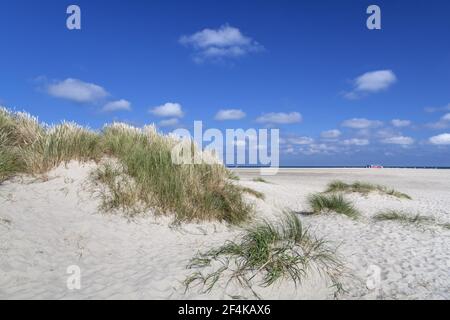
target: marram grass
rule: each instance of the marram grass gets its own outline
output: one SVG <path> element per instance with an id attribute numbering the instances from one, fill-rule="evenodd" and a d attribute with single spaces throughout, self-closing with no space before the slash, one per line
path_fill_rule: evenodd
<path id="1" fill-rule="evenodd" d="M 434 222 L 434 218 L 421 215 L 422 214 L 413 214 L 402 211 L 394 210 L 387 210 L 382 212 L 377 213 L 373 218 L 374 220 L 379 221 L 397 221 L 403 223 L 416 224 L 420 224 L 425 223 Z"/>
<path id="2" fill-rule="evenodd" d="M 261 177 L 257 177 L 251 180 L 254 182 L 269 183 L 271 183 Z"/>
<path id="3" fill-rule="evenodd" d="M 390 195 L 398 198 L 411 199 L 411 197 L 406 194 L 385 186 L 370 183 L 362 182 L 355 182 L 350 184 L 339 180 L 337 180 L 328 184 L 327 189 L 324 193 L 347 192 L 359 193 L 365 195 L 372 192 L 378 192 L 382 194 Z"/>
<path id="4" fill-rule="evenodd" d="M 155 127 L 149 126 L 141 130 L 120 124 L 114 124 L 103 129 L 103 142 L 106 153 L 110 154 L 118 158 L 123 165 L 124 173 L 133 179 L 140 202 L 144 203 L 155 209 L 158 214 L 175 214 L 178 221 L 205 220 L 214 220 L 225 221 L 236 224 L 242 222 L 248 218 L 252 210 L 251 206 L 244 201 L 241 188 L 233 183 L 229 178 L 229 172 L 225 167 L 219 164 L 210 165 L 205 163 L 188 165 L 177 165 L 173 163 L 171 156 L 171 150 L 180 141 L 168 136 L 164 136 L 156 132 Z"/>
<path id="5" fill-rule="evenodd" d="M 95 181 L 102 183 L 109 188 L 102 195 L 103 202 L 102 206 L 104 210 L 120 209 L 135 213 L 140 208 L 152 208 L 156 214 L 173 214 L 178 221 L 209 220 L 222 221 L 237 224 L 247 220 L 252 212 L 252 206 L 245 202 L 242 195 L 244 191 L 231 180 L 232 175 L 223 165 L 202 163 L 193 165 L 177 165 L 172 161 L 171 150 L 180 141 L 171 136 L 159 134 L 153 126 L 148 126 L 141 129 L 120 123 L 115 123 L 106 126 L 99 132 L 93 131 L 73 123 L 64 123 L 53 126 L 39 123 L 37 119 L 25 113 L 14 112 L 0 107 L 0 182 L 18 173 L 38 174 L 44 173 L 61 164 L 73 160 L 98 162 L 106 156 L 118 160 L 119 167 L 100 166 L 94 175 Z M 193 152 L 200 153 L 192 142 L 186 141 L 191 144 Z"/>
<path id="6" fill-rule="evenodd" d="M 0 154 L 2 154 L 0 162 L 0 172 L 7 173 L 20 173 L 20 172 L 33 174 L 44 173 L 57 166 L 62 163 L 72 160 L 87 161 L 100 159 L 102 152 L 100 145 L 101 138 L 99 134 L 77 125 L 73 123 L 64 123 L 54 126 L 49 126 L 45 124 L 40 124 L 36 118 L 22 112 L 12 112 L 4 108 L 0 108 Z M 12 158 L 15 164 L 10 164 Z M 2 177 L 7 174 L 0 174 Z"/>
<path id="7" fill-rule="evenodd" d="M 296 286 L 301 284 L 314 269 L 329 280 L 338 291 L 342 289 L 339 278 L 343 270 L 343 265 L 336 256 L 334 251 L 329 248 L 324 240 L 314 238 L 303 226 L 295 214 L 287 213 L 279 223 L 263 221 L 245 230 L 239 240 L 226 242 L 223 246 L 204 253 L 200 253 L 189 262 L 188 269 L 196 270 L 185 281 L 186 290 L 195 285 L 201 285 L 205 293 L 211 291 L 217 284 L 219 280 L 224 279 L 228 281 L 235 280 L 245 288 L 249 289 L 258 297 L 253 287 L 256 283 L 264 287 L 270 286 L 279 280 L 286 279 L 293 282 Z"/>
<path id="8" fill-rule="evenodd" d="M 357 218 L 360 214 L 358 210 L 354 206 L 354 205 L 341 194 L 329 194 L 317 193 L 309 196 L 308 201 L 313 213 L 333 212 L 345 215 L 352 218 Z"/>

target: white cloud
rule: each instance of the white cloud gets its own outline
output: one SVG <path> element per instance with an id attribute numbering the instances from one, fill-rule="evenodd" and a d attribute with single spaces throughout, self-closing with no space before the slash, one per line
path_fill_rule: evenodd
<path id="1" fill-rule="evenodd" d="M 411 121 L 407 120 L 393 119 L 391 122 L 391 124 L 395 127 L 406 127 L 411 125 Z"/>
<path id="2" fill-rule="evenodd" d="M 352 138 L 354 139 L 350 139 L 344 140 L 340 143 L 347 146 L 353 146 L 351 145 L 358 146 L 365 146 L 370 144 L 370 142 L 368 139 L 364 139 Z"/>
<path id="3" fill-rule="evenodd" d="M 378 130 L 376 133 L 376 137 L 382 139 L 390 138 L 392 137 L 399 136 L 400 134 L 399 132 L 391 128 L 385 128 Z"/>
<path id="4" fill-rule="evenodd" d="M 423 110 L 426 110 L 424 111 L 430 113 L 442 111 L 450 111 L 450 102 L 449 104 L 443 107 L 427 107 Z"/>
<path id="5" fill-rule="evenodd" d="M 121 111 L 119 110 L 127 111 L 131 111 L 131 104 L 129 101 L 122 99 L 120 100 L 108 102 L 108 103 L 104 105 L 102 111 L 106 112 Z"/>
<path id="6" fill-rule="evenodd" d="M 158 126 L 163 127 L 173 127 L 178 125 L 179 123 L 179 119 L 177 118 L 169 118 L 171 119 L 167 119 L 161 120 L 158 124 Z"/>
<path id="7" fill-rule="evenodd" d="M 415 142 L 413 138 L 404 136 L 394 136 L 396 137 L 392 137 L 384 139 L 381 142 L 385 144 L 407 145 L 411 145 Z"/>
<path id="8" fill-rule="evenodd" d="M 342 124 L 343 127 L 346 127 L 356 129 L 362 129 L 375 128 L 381 126 L 383 123 L 380 121 L 374 120 L 370 120 L 363 118 L 352 118 L 354 119 L 349 119 L 344 121 Z"/>
<path id="9" fill-rule="evenodd" d="M 356 86 L 356 91 L 361 91 L 376 92 L 387 88 L 391 85 L 397 81 L 395 74 L 390 70 L 381 70 L 379 71 L 368 72 L 360 76 L 355 80 Z"/>
<path id="10" fill-rule="evenodd" d="M 345 97 L 349 99 L 355 99 L 359 98 L 364 95 L 370 93 L 375 93 L 387 89 L 397 81 L 396 75 L 390 70 L 379 70 L 365 73 L 354 80 L 354 87 L 352 91 L 346 93 Z"/>
<path id="11" fill-rule="evenodd" d="M 256 122 L 260 123 L 275 124 L 289 124 L 298 123 L 302 121 L 302 116 L 300 113 L 296 112 L 292 112 L 290 113 L 270 113 L 264 114 L 256 119 Z"/>
<path id="12" fill-rule="evenodd" d="M 296 154 L 295 149 L 293 147 L 289 147 L 283 150 L 282 151 L 287 154 Z"/>
<path id="13" fill-rule="evenodd" d="M 321 137 L 327 139 L 333 139 L 337 138 L 341 135 L 341 131 L 334 129 L 336 130 L 332 130 L 324 131 L 321 133 Z"/>
<path id="14" fill-rule="evenodd" d="M 435 136 L 431 137 L 429 140 L 431 144 L 438 145 L 450 145 L 450 133 L 445 133 Z"/>
<path id="15" fill-rule="evenodd" d="M 296 145 L 308 145 L 314 143 L 314 139 L 309 137 L 290 137 L 292 138 L 288 138 L 287 141 L 288 143 Z"/>
<path id="16" fill-rule="evenodd" d="M 371 128 L 365 128 L 361 129 L 358 129 L 356 133 L 357 136 L 362 137 L 370 137 L 372 135 Z"/>
<path id="17" fill-rule="evenodd" d="M 450 113 L 448 113 L 446 114 L 440 118 L 440 120 L 434 123 L 431 123 L 427 125 L 429 127 L 435 129 L 442 129 L 450 127 Z"/>
<path id="18" fill-rule="evenodd" d="M 91 83 L 84 82 L 78 79 L 68 78 L 66 80 L 48 85 L 47 92 L 51 95 L 55 97 L 66 99 L 81 103 L 90 103 L 95 102 L 104 98 L 109 95 L 107 91 L 102 87 L 98 85 Z"/>
<path id="19" fill-rule="evenodd" d="M 242 110 L 234 109 L 227 109 L 223 110 L 218 110 L 220 111 L 216 114 L 215 119 L 219 121 L 232 120 L 239 120 L 245 117 L 247 115 Z"/>
<path id="20" fill-rule="evenodd" d="M 300 148 L 299 152 L 306 155 L 325 154 L 325 155 L 335 153 L 340 151 L 340 149 L 335 146 L 333 146 L 323 143 L 319 144 L 313 144 L 309 145 L 304 148 Z"/>
<path id="21" fill-rule="evenodd" d="M 156 116 L 160 117 L 164 117 L 181 118 L 184 116 L 181 105 L 177 103 L 172 103 L 170 102 L 153 108 L 149 110 L 149 112 Z"/>
<path id="22" fill-rule="evenodd" d="M 223 25 L 217 29 L 208 29 L 208 28 L 188 36 L 184 35 L 178 40 L 181 44 L 192 47 L 195 51 L 194 60 L 198 62 L 202 62 L 206 60 L 218 60 L 226 58 L 234 58 L 243 56 L 251 52 L 256 52 L 262 50 L 262 46 L 251 38 L 243 35 L 239 29 L 228 25 Z"/>

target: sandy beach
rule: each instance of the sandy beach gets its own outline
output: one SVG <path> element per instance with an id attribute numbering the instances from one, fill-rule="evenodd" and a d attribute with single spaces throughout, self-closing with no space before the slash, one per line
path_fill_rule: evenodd
<path id="1" fill-rule="evenodd" d="M 183 282 L 190 273 L 186 266 L 195 253 L 222 245 L 225 241 L 234 239 L 243 231 L 223 223 L 195 223 L 172 225 L 170 217 L 156 217 L 150 213 L 144 217 L 130 219 L 118 214 L 107 214 L 99 212 L 100 201 L 89 180 L 89 175 L 95 165 L 73 162 L 58 168 L 41 177 L 19 176 L 0 184 L 0 299 L 212 299 L 253 298 L 252 294 L 234 283 L 220 282 L 209 294 L 194 286 L 186 292 Z M 255 220 L 276 218 L 286 209 L 294 211 L 314 235 L 325 238 L 345 263 L 347 273 L 341 280 L 345 291 L 335 297 L 327 282 L 314 272 L 297 289 L 287 278 L 267 288 L 254 286 L 259 296 L 267 299 L 450 299 L 450 230 L 442 226 L 450 222 L 450 170 L 392 169 L 281 169 L 278 175 L 264 178 L 268 183 L 252 181 L 259 176 L 259 170 L 239 169 L 234 171 L 240 178 L 239 184 L 264 193 L 265 200 L 246 195 L 246 200 L 255 204 Z M 401 199 L 376 193 L 367 195 L 353 194 L 348 195 L 362 215 L 357 221 L 337 214 L 306 215 L 309 210 L 307 199 L 309 194 L 323 191 L 328 183 L 338 179 L 346 182 L 363 181 L 392 187 L 411 196 L 413 200 Z M 388 209 L 403 210 L 434 218 L 433 223 L 407 224 L 396 221 L 376 221 L 372 219 L 377 212 Z M 68 290 L 68 267 L 79 266 L 81 273 L 81 286 L 79 290 Z M 371 285 L 374 270 L 380 273 Z"/>
<path id="2" fill-rule="evenodd" d="M 177 1 L 79 1 L 71 4 L 60 1 L 0 0 L 0 42 L 3 46 L 0 69 L 0 300 L 150 300 L 150 313 L 197 319 L 239 315 L 278 318 L 283 312 L 300 316 L 313 299 L 344 307 L 347 301 L 450 300 L 450 40 L 450 1 L 337 1 Z"/>

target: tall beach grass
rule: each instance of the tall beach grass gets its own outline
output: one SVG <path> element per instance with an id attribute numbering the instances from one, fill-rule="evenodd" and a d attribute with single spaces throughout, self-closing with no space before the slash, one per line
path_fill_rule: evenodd
<path id="1" fill-rule="evenodd" d="M 353 193 L 358 193 L 366 195 L 372 192 L 378 192 L 382 194 L 390 195 L 398 198 L 411 199 L 409 195 L 398 191 L 392 188 L 389 188 L 381 185 L 364 182 L 345 183 L 345 182 L 338 180 L 328 183 L 327 189 L 324 193 L 346 192 Z"/>
<path id="2" fill-rule="evenodd" d="M 108 124 L 100 131 L 93 131 L 73 123 L 64 122 L 53 126 L 39 123 L 38 119 L 25 113 L 15 112 L 0 108 L 0 182 L 18 173 L 38 174 L 44 173 L 61 164 L 73 160 L 84 162 L 93 160 L 98 162 L 105 157 L 114 158 L 120 163 L 120 170 L 100 166 L 97 173 L 93 175 L 97 182 L 103 183 L 108 187 L 109 195 L 104 197 L 103 208 L 108 209 L 128 209 L 130 213 L 137 206 L 151 207 L 157 214 L 174 214 L 178 221 L 207 220 L 224 221 L 235 224 L 245 221 L 252 213 L 252 206 L 245 202 L 242 196 L 243 190 L 233 182 L 231 173 L 220 163 L 210 165 L 211 161 L 205 161 L 198 164 L 177 164 L 172 161 L 171 150 L 181 141 L 174 137 L 158 133 L 153 125 L 142 128 L 137 128 L 121 123 Z M 201 153 L 191 141 L 184 141 L 192 147 L 193 155 L 213 156 Z"/>
<path id="3" fill-rule="evenodd" d="M 211 291 L 216 285 L 220 279 L 235 280 L 245 288 L 249 289 L 257 296 L 253 288 L 255 282 L 264 287 L 270 286 L 281 279 L 287 279 L 293 282 L 296 286 L 301 284 L 310 274 L 314 270 L 329 280 L 338 292 L 342 289 L 339 278 L 343 271 L 343 266 L 333 250 L 329 248 L 324 240 L 315 238 L 303 226 L 295 214 L 288 213 L 278 222 L 262 221 L 247 229 L 237 241 L 229 241 L 220 247 L 204 253 L 200 253 L 189 262 L 188 269 L 196 270 L 184 282 L 187 290 L 195 285 L 201 285 L 205 292 Z"/>
<path id="4" fill-rule="evenodd" d="M 351 218 L 357 218 L 360 214 L 358 210 L 354 206 L 354 205 L 341 194 L 329 194 L 318 193 L 308 196 L 308 202 L 313 212 L 314 213 L 331 212 L 335 212 L 347 216 Z"/>

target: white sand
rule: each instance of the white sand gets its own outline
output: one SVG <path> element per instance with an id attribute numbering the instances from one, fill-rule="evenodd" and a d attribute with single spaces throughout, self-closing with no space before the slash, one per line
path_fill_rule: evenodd
<path id="1" fill-rule="evenodd" d="M 186 293 L 181 283 L 191 272 L 184 267 L 195 252 L 208 250 L 238 236 L 241 230 L 220 224 L 191 224 L 176 228 L 170 225 L 170 219 L 149 217 L 130 221 L 119 215 L 105 215 L 98 212 L 99 200 L 92 197 L 88 181 L 89 172 L 95 166 L 72 163 L 67 168 L 61 167 L 49 173 L 46 181 L 26 177 L 18 178 L 0 185 L 0 299 L 77 299 L 88 298 L 111 299 L 218 299 L 236 296 L 252 298 L 252 294 L 233 283 L 225 287 L 223 282 L 209 294 L 202 294 L 198 288 L 193 288 Z M 393 187 L 412 196 L 414 200 L 400 200 L 389 196 L 371 195 L 365 197 L 354 195 L 349 196 L 364 215 L 358 222 L 335 214 L 301 217 L 314 234 L 328 239 L 333 246 L 339 246 L 338 251 L 353 276 L 342 279 L 346 292 L 338 298 L 374 299 L 450 299 L 450 230 L 435 225 L 411 226 L 392 221 L 374 223 L 370 216 L 383 209 L 401 209 L 434 217 L 438 222 L 450 223 L 450 170 L 362 169 L 306 169 L 302 170 L 284 169 L 277 176 L 265 178 L 272 184 L 251 182 L 257 175 L 257 170 L 237 170 L 242 179 L 240 183 L 266 193 L 266 201 L 255 200 L 258 216 L 267 218 L 278 215 L 286 208 L 301 212 L 308 211 L 306 196 L 312 192 L 323 191 L 325 185 L 333 179 L 369 181 Z M 322 279 L 315 274 L 296 290 L 290 281 L 284 281 L 266 289 L 254 287 L 262 297 L 268 299 L 333 299 L 332 291 Z M 81 290 L 68 290 L 66 282 L 68 278 L 67 267 L 77 264 L 81 269 Z M 376 265 L 381 271 L 378 289 L 369 290 L 366 285 L 369 265 Z"/>

